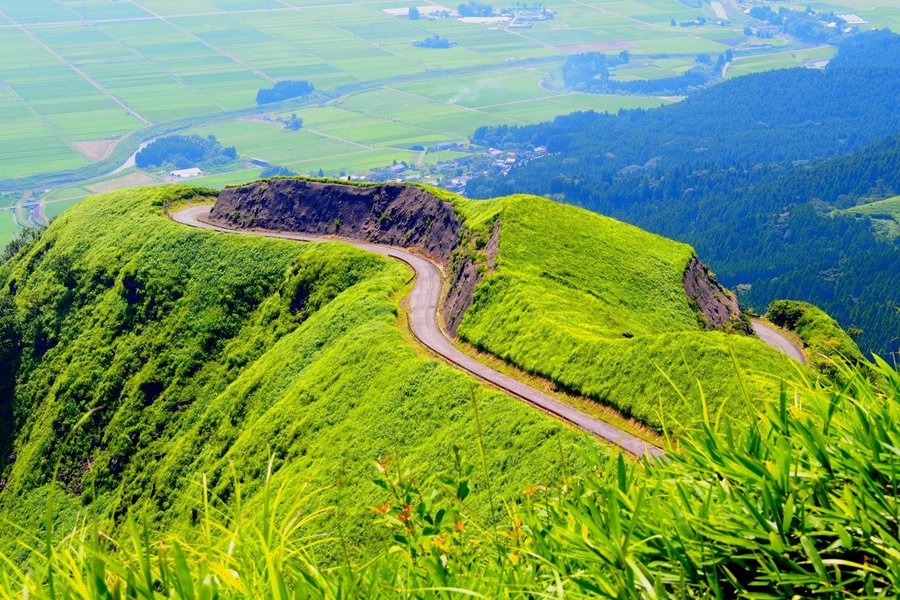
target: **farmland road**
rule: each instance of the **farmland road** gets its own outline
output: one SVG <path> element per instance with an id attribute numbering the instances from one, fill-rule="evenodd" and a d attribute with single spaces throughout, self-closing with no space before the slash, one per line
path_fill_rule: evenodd
<path id="1" fill-rule="evenodd" d="M 803 364 L 807 364 L 807 360 L 805 355 L 799 347 L 775 328 L 757 319 L 752 319 L 751 324 L 754 333 L 758 336 L 760 340 L 778 350 L 793 359 Z"/>
<path id="2" fill-rule="evenodd" d="M 441 272 L 435 264 L 419 255 L 394 247 L 344 238 L 318 236 L 292 232 L 230 229 L 208 223 L 206 219 L 211 209 L 210 204 L 186 208 L 173 214 L 170 218 L 179 223 L 212 231 L 277 238 L 300 241 L 341 241 L 362 249 L 402 261 L 414 269 L 416 276 L 414 285 L 409 297 L 410 305 L 410 323 L 414 335 L 424 345 L 457 367 L 499 388 L 509 394 L 533 405 L 637 456 L 661 457 L 665 455 L 663 450 L 608 423 L 590 416 L 519 381 L 511 378 L 479 362 L 454 346 L 438 324 L 437 318 L 442 282 Z"/>

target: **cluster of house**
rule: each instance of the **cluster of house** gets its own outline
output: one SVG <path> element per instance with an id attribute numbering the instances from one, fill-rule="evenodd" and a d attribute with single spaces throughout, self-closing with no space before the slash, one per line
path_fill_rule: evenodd
<path id="1" fill-rule="evenodd" d="M 496 10 L 490 10 L 491 14 L 465 15 L 447 7 L 435 4 L 425 6 L 409 7 L 386 8 L 382 11 L 389 15 L 400 18 L 405 17 L 413 18 L 410 14 L 414 14 L 416 19 L 433 20 L 452 18 L 464 23 L 499 26 L 504 25 L 509 28 L 516 29 L 524 29 L 531 28 L 534 22 L 553 19 L 555 15 L 554 11 L 545 7 L 542 3 L 537 2 L 531 5 L 527 5 L 523 2 L 515 7 Z"/>

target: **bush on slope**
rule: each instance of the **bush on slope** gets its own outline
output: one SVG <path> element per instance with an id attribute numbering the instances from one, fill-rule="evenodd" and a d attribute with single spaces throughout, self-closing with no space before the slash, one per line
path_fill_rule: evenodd
<path id="1" fill-rule="evenodd" d="M 397 302 L 411 275 L 404 265 L 340 244 L 309 244 L 191 230 L 162 216 L 163 203 L 199 193 L 173 187 L 119 191 L 91 198 L 64 214 L 36 241 L 0 268 L 0 322 L 14 322 L 20 360 L 7 402 L 16 416 L 12 452 L 2 457 L 0 509 L 5 517 L 39 531 L 49 490 L 58 489 L 58 525 L 67 528 L 87 510 L 100 522 L 120 523 L 125 512 L 140 505 L 151 523 L 165 523 L 169 530 L 191 532 L 197 525 L 195 474 L 206 473 L 213 493 L 233 498 L 232 470 L 242 474 L 244 502 L 253 507 L 261 490 L 265 460 L 271 451 L 278 457 L 276 479 L 293 496 L 304 482 L 329 487 L 315 501 L 341 505 L 340 519 L 319 524 L 323 533 L 342 532 L 348 553 L 375 540 L 368 509 L 377 491 L 366 474 L 373 460 L 400 452 L 420 468 L 441 466 L 452 443 L 471 446 L 476 434 L 471 397 L 474 386 L 486 438 L 486 458 L 498 474 L 491 483 L 498 493 L 517 489 L 533 476 L 556 472 L 566 460 L 559 450 L 584 437 L 517 400 L 481 388 L 458 371 L 422 356 L 398 328 Z M 486 509 L 486 481 L 473 482 L 474 505 Z"/>

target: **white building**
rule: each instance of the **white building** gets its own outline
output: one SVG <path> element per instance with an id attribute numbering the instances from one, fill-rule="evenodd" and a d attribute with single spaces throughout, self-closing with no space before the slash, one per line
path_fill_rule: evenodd
<path id="1" fill-rule="evenodd" d="M 196 168 L 191 168 L 171 171 L 169 176 L 176 178 L 181 179 L 185 179 L 197 177 L 204 175 L 201 169 L 194 167 Z"/>

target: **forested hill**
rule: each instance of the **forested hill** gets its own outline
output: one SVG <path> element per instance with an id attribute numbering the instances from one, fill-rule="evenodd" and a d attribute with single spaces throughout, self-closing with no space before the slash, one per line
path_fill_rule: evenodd
<path id="1" fill-rule="evenodd" d="M 900 194 L 899 163 L 900 35 L 875 31 L 852 39 L 824 72 L 796 68 L 740 78 L 697 94 L 681 103 L 659 109 L 621 113 L 618 117 L 581 113 L 532 127 L 483 129 L 475 133 L 477 142 L 503 148 L 546 144 L 554 154 L 511 171 L 507 177 L 473 178 L 466 192 L 472 197 L 487 197 L 517 191 L 544 194 L 593 209 L 692 244 L 708 260 L 727 286 L 741 286 L 743 301 L 761 310 L 774 298 L 789 297 L 807 300 L 822 306 L 844 326 L 864 329 L 859 341 L 864 350 L 886 354 L 895 349 L 900 328 L 900 251 L 895 243 L 877 239 L 866 222 L 835 215 L 833 210 Z"/>
<path id="2" fill-rule="evenodd" d="M 804 160 L 840 155 L 900 130 L 900 78 L 896 67 L 900 62 L 900 36 L 887 31 L 875 31 L 849 39 L 825 70 L 787 69 L 744 76 L 700 92 L 679 103 L 655 109 L 622 110 L 616 115 L 582 112 L 560 117 L 549 123 L 526 126 L 482 127 L 473 134 L 474 143 L 502 148 L 514 145 L 547 146 L 550 152 L 587 159 L 608 169 L 651 163 L 660 168 L 705 164 L 724 166 L 747 163 Z M 515 184 L 505 189 L 520 189 Z"/>

